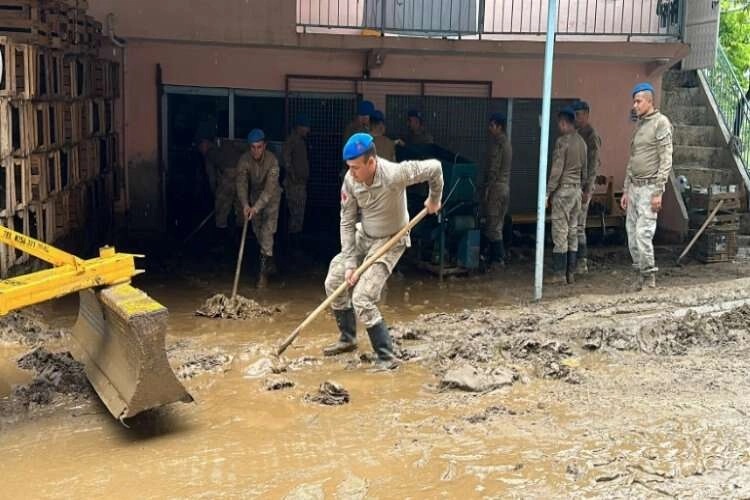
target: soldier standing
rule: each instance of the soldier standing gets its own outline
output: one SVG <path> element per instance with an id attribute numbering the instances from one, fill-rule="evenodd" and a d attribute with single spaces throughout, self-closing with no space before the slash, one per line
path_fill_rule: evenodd
<path id="1" fill-rule="evenodd" d="M 371 133 L 376 149 L 378 157 L 385 159 L 392 162 L 396 162 L 395 146 L 395 142 L 385 135 L 386 131 L 385 120 L 384 114 L 380 110 L 375 110 L 371 116 L 370 125 L 371 123 Z"/>
<path id="2" fill-rule="evenodd" d="M 574 276 L 577 264 L 577 246 L 578 242 L 577 225 L 581 203 L 581 186 L 583 173 L 587 168 L 587 157 L 586 144 L 575 128 L 575 111 L 570 107 L 565 107 L 558 114 L 558 125 L 561 135 L 556 141 L 547 189 L 547 199 L 551 206 L 551 231 L 554 244 L 553 253 L 551 284 L 566 282 L 570 284 L 574 283 Z"/>
<path id="3" fill-rule="evenodd" d="M 417 110 L 413 109 L 408 111 L 407 116 L 407 124 L 409 131 L 406 141 L 406 144 L 412 145 L 429 144 L 433 144 L 434 142 L 433 136 L 427 131 L 424 125 L 424 119 L 422 113 Z"/>
<path id="4" fill-rule="evenodd" d="M 304 115 L 297 115 L 295 122 L 294 129 L 287 138 L 283 146 L 283 155 L 286 174 L 284 180 L 287 203 L 290 215 L 288 231 L 290 236 L 294 238 L 303 230 L 309 172 L 308 150 L 306 138 L 310 132 L 310 123 L 308 117 Z"/>
<path id="5" fill-rule="evenodd" d="M 482 211 L 485 217 L 483 232 L 489 243 L 489 249 L 487 261 L 491 264 L 497 263 L 504 267 L 505 261 L 505 251 L 503 239 L 503 225 L 509 204 L 509 188 L 512 158 L 512 148 L 505 131 L 507 122 L 506 117 L 503 113 L 494 113 L 490 116 L 489 125 L 490 140 L 488 150 L 488 165 L 485 176 L 482 203 Z"/>
<path id="6" fill-rule="evenodd" d="M 215 223 L 216 228 L 222 232 L 228 228 L 228 218 L 233 205 L 235 212 L 235 224 L 241 226 L 243 222 L 243 211 L 237 193 L 237 166 L 244 149 L 240 147 L 231 140 L 225 139 L 216 144 L 211 144 L 205 155 L 205 162 L 206 174 L 209 180 L 209 184 L 214 195 Z"/>
<path id="7" fill-rule="evenodd" d="M 239 161 L 237 169 L 237 192 L 246 217 L 252 222 L 252 227 L 260 247 L 260 275 L 257 287 L 262 288 L 267 287 L 268 276 L 274 268 L 273 263 L 273 249 L 274 237 L 277 228 L 281 191 L 278 180 L 279 176 L 278 161 L 272 152 L 266 150 L 265 134 L 262 130 L 253 129 L 248 136 L 249 151 L 243 154 Z M 248 182 L 250 186 L 250 192 L 248 198 Z"/>
<path id="8" fill-rule="evenodd" d="M 388 329 L 376 304 L 380 300 L 383 287 L 410 241 L 407 235 L 359 277 L 355 271 L 364 259 L 372 255 L 395 234 L 408 224 L 409 218 L 406 201 L 406 188 L 411 185 L 427 181 L 429 185 L 429 198 L 424 202 L 429 213 L 435 213 L 440 209 L 443 189 L 442 165 L 438 160 L 408 161 L 397 164 L 378 157 L 370 134 L 359 133 L 352 136 L 343 148 L 343 158 L 349 167 L 342 186 L 340 227 L 342 251 L 331 261 L 325 284 L 327 295 L 332 294 L 342 283 L 347 282 L 351 288 L 335 300 L 332 307 L 340 333 L 339 341 L 323 350 L 327 357 L 357 349 L 356 330 L 357 319 L 364 323 L 377 358 L 377 367 L 387 369 L 397 366 Z"/>
<path id="9" fill-rule="evenodd" d="M 579 101 L 573 107 L 576 113 L 576 126 L 587 147 L 587 165 L 582 178 L 582 201 L 578 225 L 578 235 L 577 274 L 584 274 L 588 272 L 587 257 L 587 239 L 586 235 L 587 217 L 596 178 L 600 164 L 601 139 L 590 123 L 590 105 L 584 101 Z"/>
<path id="10" fill-rule="evenodd" d="M 629 248 L 634 266 L 638 272 L 638 290 L 645 285 L 652 288 L 656 287 L 655 276 L 658 269 L 655 265 L 653 238 L 656 230 L 658 214 L 662 207 L 662 198 L 672 165 L 672 126 L 668 118 L 655 108 L 653 86 L 648 83 L 640 83 L 632 90 L 633 110 L 638 119 L 631 141 L 630 156 L 627 168 L 621 206 L 623 210 L 627 210 L 626 220 Z"/>

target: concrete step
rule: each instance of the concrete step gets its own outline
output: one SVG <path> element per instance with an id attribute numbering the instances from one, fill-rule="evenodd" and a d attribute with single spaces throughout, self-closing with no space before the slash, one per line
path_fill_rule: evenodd
<path id="1" fill-rule="evenodd" d="M 730 162 L 726 161 L 730 159 L 724 148 L 708 146 L 698 146 L 678 145 L 674 145 L 673 162 L 678 163 L 699 163 L 711 168 L 721 168 Z"/>
<path id="2" fill-rule="evenodd" d="M 682 163 L 676 162 L 672 165 L 676 176 L 684 175 L 692 187 L 707 187 L 713 184 L 719 184 L 726 185 L 735 183 L 736 174 L 729 169 L 712 168 L 700 163 Z"/>
<path id="3" fill-rule="evenodd" d="M 721 147 L 722 147 L 723 139 L 718 128 L 714 126 L 706 125 L 686 125 L 678 124 L 674 126 L 674 145 Z"/>
<path id="4" fill-rule="evenodd" d="M 707 106 L 680 105 L 671 106 L 663 112 L 671 121 L 675 125 L 679 124 L 686 125 L 713 125 L 713 118 Z"/>
<path id="5" fill-rule="evenodd" d="M 681 105 L 704 105 L 705 103 L 702 88 L 698 87 L 694 87 L 688 88 L 681 87 L 668 90 L 662 92 L 662 108 L 667 109 L 672 106 Z"/>
<path id="6" fill-rule="evenodd" d="M 692 87 L 699 87 L 699 81 L 695 71 L 688 71 L 670 70 L 664 74 L 662 82 L 662 90 L 669 90 L 677 88 Z"/>

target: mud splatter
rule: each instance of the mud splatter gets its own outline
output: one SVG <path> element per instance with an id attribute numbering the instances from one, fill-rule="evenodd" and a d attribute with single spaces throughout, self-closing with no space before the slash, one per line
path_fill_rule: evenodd
<path id="1" fill-rule="evenodd" d="M 277 391 L 294 387 L 295 383 L 291 380 L 285 377 L 281 376 L 271 376 L 264 380 L 263 384 L 263 388 L 268 391 Z"/>
<path id="2" fill-rule="evenodd" d="M 322 383 L 317 393 L 315 394 L 306 394 L 304 398 L 306 402 L 324 405 L 333 406 L 346 404 L 350 402 L 350 393 L 342 385 L 334 381 L 329 380 Z"/>
<path id="3" fill-rule="evenodd" d="M 42 320 L 42 315 L 32 308 L 14 312 L 0 318 L 0 342 L 33 346 L 46 342 L 63 338 L 65 334 L 64 330 L 51 328 Z"/>
<path id="4" fill-rule="evenodd" d="M 179 379 L 190 379 L 202 374 L 209 373 L 224 373 L 230 370 L 233 356 L 224 352 L 216 347 L 213 351 L 193 354 L 174 371 Z"/>
<path id="5" fill-rule="evenodd" d="M 202 307 L 195 312 L 195 315 L 213 318 L 230 319 L 240 320 L 270 317 L 282 311 L 280 307 L 276 306 L 272 307 L 266 307 L 253 300 L 238 295 L 233 299 L 222 294 L 216 294 L 207 300 Z"/>

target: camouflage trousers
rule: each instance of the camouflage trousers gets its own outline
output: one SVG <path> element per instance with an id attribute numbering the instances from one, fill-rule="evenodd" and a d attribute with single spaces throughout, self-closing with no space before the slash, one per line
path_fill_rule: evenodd
<path id="1" fill-rule="evenodd" d="M 630 252 L 634 266 L 640 269 L 643 274 L 655 270 L 655 262 L 653 244 L 653 239 L 657 225 L 658 213 L 653 212 L 651 205 L 651 199 L 654 192 L 658 191 L 657 187 L 652 184 L 637 186 L 631 183 L 627 191 L 628 201 L 626 220 L 626 227 Z"/>
<path id="2" fill-rule="evenodd" d="M 280 199 L 276 198 L 270 201 L 260 212 L 253 217 L 252 222 L 252 228 L 260 247 L 262 254 L 266 256 L 273 256 L 273 251 L 274 237 L 277 230 L 278 223 Z"/>
<path id="3" fill-rule="evenodd" d="M 382 320 L 382 316 L 376 304 L 380 301 L 383 289 L 395 266 L 407 247 L 408 236 L 378 260 L 360 276 L 358 281 L 354 287 L 350 288 L 333 301 L 331 309 L 340 310 L 354 308 L 357 318 L 368 328 L 374 326 Z M 358 265 L 376 252 L 390 238 L 371 238 L 367 236 L 358 228 L 356 235 L 355 251 Z M 340 252 L 331 261 L 325 283 L 326 292 L 329 297 L 344 281 L 346 269 L 346 257 Z"/>
<path id="4" fill-rule="evenodd" d="M 573 185 L 561 185 L 551 196 L 551 227 L 552 239 L 554 244 L 553 253 L 559 253 L 576 252 L 578 248 L 578 239 L 577 226 L 581 204 L 581 188 Z"/>
<path id="5" fill-rule="evenodd" d="M 577 223 L 578 245 L 581 246 L 587 246 L 586 228 L 588 212 L 591 200 L 590 196 L 587 202 L 581 204 L 580 211 Z"/>
<path id="6" fill-rule="evenodd" d="M 227 169 L 222 172 L 217 184 L 215 195 L 215 223 L 216 227 L 222 229 L 227 227 L 228 223 L 228 217 L 233 206 L 235 211 L 235 223 L 241 227 L 244 222 L 242 212 L 242 208 L 236 193 L 236 169 Z"/>
<path id="7" fill-rule="evenodd" d="M 306 203 L 307 192 L 305 184 L 287 184 L 285 188 L 287 203 L 290 215 L 288 227 L 289 234 L 300 233 L 303 229 Z"/>
<path id="8" fill-rule="evenodd" d="M 509 200 L 509 186 L 505 185 L 497 185 L 488 187 L 485 192 L 484 201 L 482 205 L 482 212 L 484 215 L 484 224 L 482 230 L 485 237 L 490 241 L 503 241 L 503 232 L 504 220 L 508 210 Z"/>

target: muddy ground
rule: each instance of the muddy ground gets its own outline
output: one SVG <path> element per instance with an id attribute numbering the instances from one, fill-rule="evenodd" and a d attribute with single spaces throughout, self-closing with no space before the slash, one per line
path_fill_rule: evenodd
<path id="1" fill-rule="evenodd" d="M 319 318 L 279 360 L 273 356 L 274 347 L 322 300 L 322 268 L 303 280 L 287 276 L 261 294 L 251 289 L 249 275 L 239 293 L 278 313 L 245 320 L 208 319 L 193 315 L 206 298 L 231 286 L 231 266 L 214 272 L 188 272 L 178 278 L 148 277 L 140 286 L 171 309 L 168 356 L 178 376 L 197 400 L 193 405 L 175 405 L 131 420 L 128 430 L 112 419 L 80 376 L 80 366 L 65 353 L 77 350 L 65 332 L 75 318 L 75 298 L 48 304 L 29 318 L 14 316 L 0 352 L 0 453 L 4 489 L 14 497 L 128 496 L 138 490 L 144 498 L 264 497 L 269 498 L 428 498 L 444 497 L 513 498 L 591 497 L 606 498 L 750 498 L 750 265 L 734 263 L 663 268 L 659 290 L 630 294 L 633 277 L 620 250 L 612 249 L 595 254 L 591 274 L 572 286 L 546 290 L 543 303 L 531 304 L 531 262 L 519 262 L 503 273 L 454 279 L 441 285 L 431 277 L 405 270 L 392 278 L 382 309 L 391 324 L 397 351 L 405 363 L 395 372 L 369 373 L 369 344 L 363 336 L 359 352 L 330 359 L 320 357 L 320 348 L 335 337 L 332 317 Z"/>

